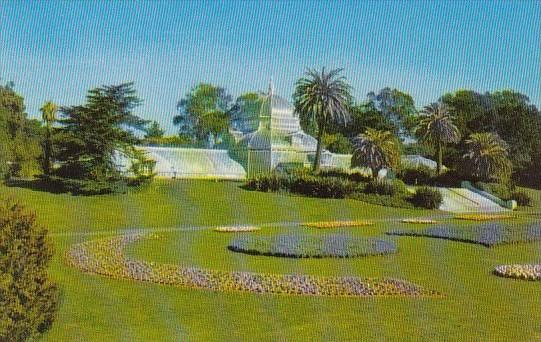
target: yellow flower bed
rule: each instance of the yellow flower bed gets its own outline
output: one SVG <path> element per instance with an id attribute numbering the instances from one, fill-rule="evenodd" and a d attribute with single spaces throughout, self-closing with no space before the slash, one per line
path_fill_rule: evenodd
<path id="1" fill-rule="evenodd" d="M 215 231 L 220 232 L 232 233 L 237 232 L 248 232 L 257 231 L 261 229 L 260 227 L 252 226 L 220 226 L 222 227 L 218 227 L 214 228 Z"/>
<path id="2" fill-rule="evenodd" d="M 370 226 L 375 224 L 369 221 L 357 220 L 352 221 L 337 221 L 317 222 L 303 223 L 302 226 L 312 228 L 324 229 L 331 228 L 355 227 Z"/>
<path id="3" fill-rule="evenodd" d="M 514 217 L 512 215 L 502 214 L 463 214 L 455 217 L 457 219 L 463 220 L 480 221 L 494 220 L 505 219 L 509 219 Z"/>
<path id="4" fill-rule="evenodd" d="M 435 224 L 439 222 L 434 220 L 428 219 L 404 219 L 400 221 L 404 223 L 419 224 Z"/>

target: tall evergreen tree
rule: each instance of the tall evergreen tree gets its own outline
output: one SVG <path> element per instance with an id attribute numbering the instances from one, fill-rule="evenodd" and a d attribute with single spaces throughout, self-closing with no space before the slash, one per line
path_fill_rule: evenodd
<path id="1" fill-rule="evenodd" d="M 98 180 L 105 180 L 118 177 L 119 171 L 116 162 L 117 153 L 120 152 L 129 157 L 133 154 L 133 147 L 139 140 L 134 133 L 133 128 L 143 131 L 147 122 L 134 114 L 133 109 L 140 105 L 141 101 L 137 96 L 132 83 L 125 83 L 120 85 L 104 86 L 93 89 L 88 92 L 86 104 L 77 106 L 61 108 L 62 117 L 59 121 L 61 126 L 56 137 L 58 148 L 57 158 L 62 165 L 59 171 L 60 175 L 65 177 Z"/>

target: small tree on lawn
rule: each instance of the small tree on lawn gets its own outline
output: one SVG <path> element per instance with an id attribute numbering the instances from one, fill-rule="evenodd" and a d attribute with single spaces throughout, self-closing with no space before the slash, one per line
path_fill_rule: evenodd
<path id="1" fill-rule="evenodd" d="M 368 128 L 364 134 L 360 134 L 354 141 L 354 150 L 351 163 L 351 167 L 367 167 L 371 169 L 373 178 L 376 178 L 380 170 L 387 168 L 396 170 L 400 163 L 400 144 L 396 136 L 391 131 L 381 131 Z"/>
<path id="2" fill-rule="evenodd" d="M 464 156 L 466 167 L 471 176 L 487 181 L 494 180 L 501 182 L 509 181 L 512 171 L 512 164 L 508 157 L 508 153 L 507 144 L 497 135 L 493 133 L 473 133 L 466 142 L 467 152 Z"/>
<path id="3" fill-rule="evenodd" d="M 46 237 L 47 231 L 36 224 L 34 215 L 29 213 L 20 205 L 9 200 L 0 203 L 0 341 L 22 341 L 35 338 L 50 328 L 55 316 L 58 306 L 58 291 L 55 284 L 48 279 L 47 268 L 53 254 L 53 249 Z"/>

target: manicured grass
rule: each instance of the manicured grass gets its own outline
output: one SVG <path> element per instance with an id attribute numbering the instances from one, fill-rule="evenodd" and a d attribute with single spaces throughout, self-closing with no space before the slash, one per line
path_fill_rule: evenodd
<path id="1" fill-rule="evenodd" d="M 83 273 L 64 264 L 62 256 L 72 244 L 113 234 L 132 228 L 156 228 L 250 224 L 262 224 L 262 231 L 249 234 L 278 234 L 301 228 L 312 234 L 327 234 L 327 231 L 291 226 L 287 222 L 302 222 L 370 219 L 376 224 L 361 229 L 339 228 L 332 233 L 347 233 L 362 237 L 380 237 L 390 228 L 413 228 L 399 220 L 408 217 L 436 218 L 444 224 L 446 215 L 440 212 L 380 207 L 353 200 L 328 200 L 242 190 L 239 183 L 203 181 L 159 181 L 134 194 L 91 197 L 75 197 L 0 186 L 0 196 L 14 195 L 37 212 L 38 221 L 48 227 L 57 251 L 50 273 L 61 287 L 61 305 L 57 320 L 44 340 L 57 341 L 169 341 L 174 340 L 207 341 L 253 340 L 270 341 L 278 340 L 291 341 L 320 340 L 332 341 L 385 340 L 489 340 L 493 341 L 541 339 L 541 301 L 539 283 L 516 281 L 491 275 L 495 265 L 532 263 L 541 260 L 541 244 L 533 243 L 488 249 L 477 245 L 435 239 L 386 237 L 398 246 L 398 253 L 382 257 L 350 259 L 290 259 L 248 255 L 227 251 L 227 245 L 234 236 L 207 230 L 163 231 L 161 239 L 141 241 L 126 250 L 129 254 L 145 260 L 198 266 L 214 269 L 277 273 L 302 273 L 320 275 L 354 275 L 364 277 L 390 277 L 404 279 L 445 294 L 446 298 L 389 298 L 367 299 L 278 296 L 191 290 L 170 286 L 111 279 Z M 273 228 L 263 225 L 272 222 L 284 223 Z M 458 222 L 466 228 L 472 225 L 467 222 Z M 518 218 L 513 223 L 527 219 Z M 531 191 L 541 198 L 538 191 Z"/>

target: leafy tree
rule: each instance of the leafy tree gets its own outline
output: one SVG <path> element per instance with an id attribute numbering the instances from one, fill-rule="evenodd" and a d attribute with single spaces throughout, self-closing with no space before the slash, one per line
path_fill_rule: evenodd
<path id="1" fill-rule="evenodd" d="M 307 120 L 316 122 L 318 130 L 316 155 L 313 167 L 314 171 L 319 171 L 320 165 L 322 146 L 322 141 L 326 131 L 327 126 L 332 122 L 340 121 L 344 125 L 349 118 L 349 105 L 351 101 L 350 87 L 344 76 L 339 76 L 343 69 L 335 69 L 328 72 L 324 68 L 319 72 L 310 68 L 304 76 L 297 81 L 294 97 L 295 101 L 295 107 L 298 113 Z"/>
<path id="2" fill-rule="evenodd" d="M 52 162 L 51 163 L 52 156 L 52 152 L 51 131 L 53 123 L 56 121 L 56 115 L 58 108 L 56 104 L 51 101 L 47 101 L 40 109 L 42 113 L 42 119 L 46 125 L 46 134 L 44 144 L 44 159 L 43 170 L 46 175 L 49 175 L 50 173 Z"/>
<path id="3" fill-rule="evenodd" d="M 433 103 L 425 107 L 424 112 L 424 116 L 421 120 L 417 130 L 417 134 L 424 143 L 433 146 L 437 149 L 437 171 L 439 175 L 442 169 L 443 149 L 446 144 L 457 143 L 460 141 L 460 133 L 458 129 L 454 124 L 448 113 L 447 106 L 442 103 Z"/>
<path id="4" fill-rule="evenodd" d="M 165 132 L 160 126 L 158 122 L 154 121 L 146 128 L 145 133 L 145 137 L 146 139 L 151 138 L 162 138 Z"/>
<path id="5" fill-rule="evenodd" d="M 205 83 L 201 83 L 192 89 L 183 99 L 178 102 L 177 108 L 180 113 L 173 118 L 173 124 L 179 127 L 179 133 L 191 136 L 194 142 L 203 142 L 209 144 L 216 144 L 223 133 L 227 132 L 229 125 L 229 110 L 231 97 L 224 88 Z"/>
<path id="6" fill-rule="evenodd" d="M 497 134 L 508 144 L 509 156 L 518 177 L 529 181 L 533 176 L 541 179 L 538 172 L 539 168 L 538 160 L 541 153 L 541 115 L 536 107 L 531 105 L 527 96 L 511 90 L 507 90 L 490 93 L 481 94 L 471 90 L 460 90 L 453 93 L 446 94 L 440 99 L 447 104 L 457 126 L 465 138 L 474 133 L 480 133 L 489 131 Z M 464 139 L 458 147 L 459 151 L 454 152 L 456 157 L 454 161 L 456 165 L 463 161 L 461 156 L 467 152 Z"/>
<path id="7" fill-rule="evenodd" d="M 351 140 L 346 137 L 340 133 L 335 133 L 333 134 L 326 134 L 323 138 L 323 143 L 327 148 L 331 152 L 335 153 L 348 154 L 352 152 L 353 146 Z"/>
<path id="8" fill-rule="evenodd" d="M 380 170 L 387 168 L 395 170 L 400 166 L 400 143 L 396 136 L 391 131 L 380 131 L 368 128 L 364 134 L 360 134 L 354 141 L 354 150 L 351 163 L 352 167 L 369 167 L 372 171 L 372 176 L 376 178 Z"/>
<path id="9" fill-rule="evenodd" d="M 236 99 L 235 103 L 230 110 L 231 121 L 233 128 L 243 132 L 257 131 L 259 123 L 259 116 L 262 100 L 262 96 L 258 93 L 250 92 L 241 95 Z"/>
<path id="10" fill-rule="evenodd" d="M 40 168 L 39 161 L 41 157 L 41 141 L 43 137 L 42 131 L 39 124 L 36 120 L 29 120 L 26 113 L 23 98 L 14 91 L 12 82 L 5 85 L 0 85 L 0 177 L 15 176 L 31 176 L 40 172 Z"/>
<path id="11" fill-rule="evenodd" d="M 468 153 L 464 155 L 465 164 L 471 176 L 484 180 L 495 180 L 504 182 L 510 178 L 512 171 L 512 164 L 508 157 L 507 144 L 497 135 L 493 133 L 472 133 L 466 143 Z"/>
<path id="12" fill-rule="evenodd" d="M 371 92 L 367 95 L 370 102 L 372 102 L 385 119 L 391 122 L 395 127 L 395 132 L 401 136 L 405 137 L 410 135 L 413 131 L 416 125 L 417 110 L 413 98 L 408 94 L 397 89 L 392 89 L 387 87 L 380 90 L 378 94 Z"/>
<path id="13" fill-rule="evenodd" d="M 58 305 L 58 291 L 56 285 L 49 280 L 47 273 L 47 268 L 53 254 L 52 246 L 46 237 L 47 231 L 35 223 L 35 215 L 27 213 L 22 206 L 9 200 L 0 202 L 0 341 L 22 341 L 35 338 L 49 329 L 54 320 Z"/>
<path id="14" fill-rule="evenodd" d="M 132 156 L 132 146 L 140 141 L 131 129 L 143 130 L 147 123 L 132 112 L 141 102 L 133 88 L 133 83 L 126 83 L 118 85 L 98 87 L 89 91 L 84 105 L 61 108 L 62 117 L 59 121 L 62 125 L 55 137 L 58 148 L 57 158 L 62 164 L 59 173 L 63 177 L 94 180 L 106 180 L 120 177 L 115 158 L 116 153 L 120 152 L 128 158 Z"/>

